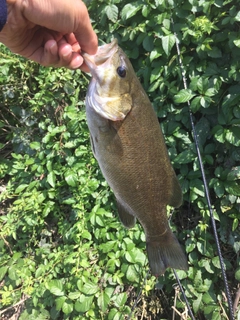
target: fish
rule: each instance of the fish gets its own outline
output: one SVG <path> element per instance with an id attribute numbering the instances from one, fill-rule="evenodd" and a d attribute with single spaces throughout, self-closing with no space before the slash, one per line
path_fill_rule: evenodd
<path id="1" fill-rule="evenodd" d="M 124 52 L 118 45 L 118 41 L 115 38 L 112 42 L 98 47 L 96 54 L 92 55 L 83 52 L 84 60 L 89 69 L 92 76 L 86 95 L 86 116 L 90 134 L 91 147 L 94 155 L 107 182 L 115 195 L 117 208 L 120 220 L 126 228 L 132 228 L 138 220 L 142 226 L 146 236 L 146 249 L 151 272 L 155 276 L 163 275 L 167 268 L 187 270 L 188 265 L 186 256 L 177 239 L 169 226 L 167 214 L 167 205 L 177 208 L 182 204 L 182 193 L 180 185 L 170 161 L 163 134 L 156 114 L 146 93 L 136 75 L 130 61 Z"/>

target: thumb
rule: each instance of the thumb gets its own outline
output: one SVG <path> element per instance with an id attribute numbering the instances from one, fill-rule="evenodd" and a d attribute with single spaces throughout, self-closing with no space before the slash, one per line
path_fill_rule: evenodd
<path id="1" fill-rule="evenodd" d="M 97 50 L 98 42 L 97 37 L 92 27 L 89 16 L 87 8 L 84 3 L 80 0 L 43 0 L 39 1 L 33 0 L 15 0 L 16 2 L 21 1 L 22 8 L 24 17 L 35 24 L 45 27 L 51 30 L 57 31 L 63 34 L 67 34 L 74 33 L 77 40 L 82 50 L 90 54 L 94 54 Z"/>

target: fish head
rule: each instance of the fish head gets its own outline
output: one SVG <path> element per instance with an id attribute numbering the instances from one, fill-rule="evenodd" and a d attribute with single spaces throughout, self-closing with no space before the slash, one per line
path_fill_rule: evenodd
<path id="1" fill-rule="evenodd" d="M 92 108 L 101 116 L 112 121 L 116 121 L 123 120 L 130 111 L 132 107 L 131 87 L 132 79 L 134 76 L 134 72 L 130 62 L 125 54 L 118 45 L 117 41 L 115 38 L 111 43 L 100 46 L 96 54 L 92 55 L 85 53 L 83 55 L 85 61 L 90 70 L 92 77 L 86 98 L 86 106 Z"/>

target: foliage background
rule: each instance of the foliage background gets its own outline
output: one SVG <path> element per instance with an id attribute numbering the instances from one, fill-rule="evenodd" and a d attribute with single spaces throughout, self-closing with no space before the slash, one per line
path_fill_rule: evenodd
<path id="1" fill-rule="evenodd" d="M 118 221 L 113 196 L 102 176 L 90 150 L 88 129 L 85 121 L 84 99 L 89 78 L 80 72 L 61 69 L 44 68 L 11 54 L 7 49 L 1 46 L 0 61 L 0 221 L 0 274 L 1 314 L 7 319 L 15 312 L 21 313 L 20 319 L 124 319 L 127 314 L 133 319 L 167 319 L 178 318 L 178 312 L 187 320 L 184 301 L 171 270 L 157 279 L 150 276 L 144 281 L 148 271 L 143 231 L 139 225 L 130 230 L 125 230 Z M 100 1 L 86 1 L 100 44 L 115 37 L 130 58 L 136 71 L 156 110 L 163 130 L 171 159 L 180 181 L 184 195 L 184 203 L 178 212 L 172 213 L 171 226 L 188 253 L 189 271 L 178 273 L 194 313 L 197 319 L 227 319 L 228 310 L 219 262 L 205 198 L 202 180 L 191 130 L 187 100 L 191 103 L 209 187 L 231 293 L 234 301 L 239 286 L 240 276 L 240 261 L 239 257 L 240 241 L 239 228 L 240 210 L 240 94 L 239 90 L 240 70 L 240 11 L 234 0 L 185 1 L 157 0 L 127 2 L 118 0 Z M 184 90 L 175 43 L 174 29 L 180 43 L 181 55 L 188 83 L 188 90 Z M 141 288 L 142 294 L 132 314 L 131 309 Z M 174 316 L 172 306 L 177 310 Z"/>

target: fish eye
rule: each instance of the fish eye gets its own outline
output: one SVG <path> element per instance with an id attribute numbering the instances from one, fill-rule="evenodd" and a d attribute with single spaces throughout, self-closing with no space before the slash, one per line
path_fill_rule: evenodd
<path id="1" fill-rule="evenodd" d="M 120 77 L 123 78 L 126 76 L 126 68 L 122 66 L 120 66 L 117 68 L 117 72 Z"/>

